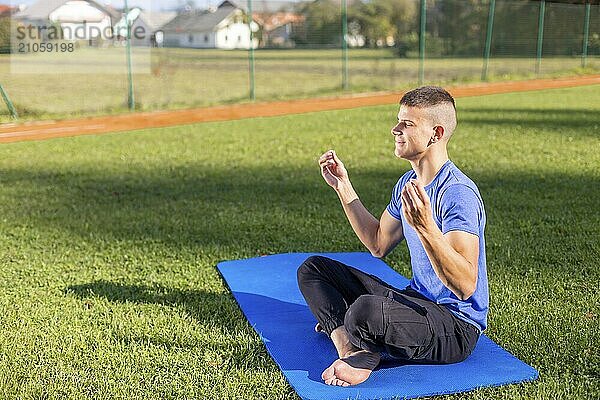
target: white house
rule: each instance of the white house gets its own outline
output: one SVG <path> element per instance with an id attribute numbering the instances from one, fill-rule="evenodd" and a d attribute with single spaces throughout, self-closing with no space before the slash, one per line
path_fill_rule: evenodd
<path id="1" fill-rule="evenodd" d="M 179 15 L 163 27 L 164 37 L 164 45 L 168 47 L 240 49 L 256 48 L 258 44 L 258 39 L 253 38 L 252 44 L 250 38 L 250 26 L 244 22 L 245 13 L 239 8 L 225 0 L 217 9 L 200 11 L 194 10 Z M 258 25 L 252 21 L 253 32 L 258 31 Z"/>
<path id="2" fill-rule="evenodd" d="M 177 16 L 176 11 L 166 12 L 150 11 L 142 10 L 138 18 L 133 23 L 131 27 L 132 37 L 132 45 L 137 46 L 142 46 L 161 47 L 164 43 L 164 36 L 163 27 Z M 143 32 L 144 34 L 140 35 L 136 34 L 136 32 Z"/>
<path id="3" fill-rule="evenodd" d="M 71 40 L 79 40 L 108 39 L 112 38 L 112 27 L 121 17 L 120 13 L 108 6 L 103 5 L 93 0 L 40 0 L 25 9 L 14 14 L 13 18 L 25 26 L 31 25 L 38 28 L 27 32 L 39 33 L 39 39 L 53 38 L 53 32 L 55 39 L 57 32 L 52 31 L 57 29 L 57 25 L 61 26 L 64 39 Z"/>

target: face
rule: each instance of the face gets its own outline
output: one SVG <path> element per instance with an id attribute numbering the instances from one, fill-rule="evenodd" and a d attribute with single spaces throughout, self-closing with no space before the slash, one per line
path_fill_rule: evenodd
<path id="1" fill-rule="evenodd" d="M 398 123 L 392 128 L 391 132 L 394 137 L 395 143 L 395 156 L 409 160 L 418 159 L 427 150 L 434 131 L 433 126 L 428 118 L 425 109 L 401 105 L 398 114 Z"/>

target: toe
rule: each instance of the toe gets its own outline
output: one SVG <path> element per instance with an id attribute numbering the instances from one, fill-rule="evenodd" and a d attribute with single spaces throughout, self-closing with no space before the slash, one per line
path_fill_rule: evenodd
<path id="1" fill-rule="evenodd" d="M 350 385 L 349 383 L 338 378 L 334 380 L 334 384 L 337 386 L 341 386 L 345 387 Z"/>
<path id="2" fill-rule="evenodd" d="M 323 371 L 322 375 L 322 379 L 325 381 L 335 378 L 334 369 L 333 365 Z"/>

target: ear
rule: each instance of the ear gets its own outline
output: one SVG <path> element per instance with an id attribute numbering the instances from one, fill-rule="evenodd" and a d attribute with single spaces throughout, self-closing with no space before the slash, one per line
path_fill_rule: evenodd
<path id="1" fill-rule="evenodd" d="M 434 143 L 439 142 L 443 137 L 445 133 L 445 131 L 444 127 L 440 125 L 437 125 L 433 127 L 434 133 L 431 139 L 431 142 Z"/>

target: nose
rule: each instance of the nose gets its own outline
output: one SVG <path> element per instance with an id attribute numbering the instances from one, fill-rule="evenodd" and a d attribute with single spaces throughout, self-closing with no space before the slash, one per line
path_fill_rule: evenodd
<path id="1" fill-rule="evenodd" d="M 401 124 L 399 121 L 391 130 L 391 134 L 394 136 L 401 134 L 402 134 L 401 128 Z"/>

